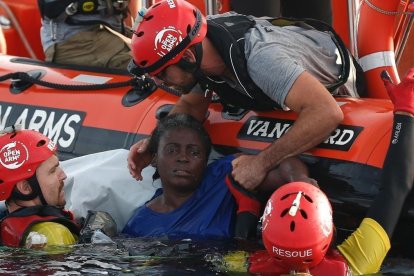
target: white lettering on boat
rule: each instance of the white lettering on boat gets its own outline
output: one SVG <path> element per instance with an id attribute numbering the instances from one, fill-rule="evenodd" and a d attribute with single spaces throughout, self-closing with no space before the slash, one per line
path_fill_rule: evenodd
<path id="1" fill-rule="evenodd" d="M 59 149 L 64 151 L 72 148 L 77 137 L 84 117 L 85 117 L 84 112 L 52 108 L 5 103 L 0 102 L 0 129 L 12 125 L 16 125 L 20 124 L 25 129 L 37 130 L 50 138 L 54 143 L 58 144 Z"/>
<path id="2" fill-rule="evenodd" d="M 279 138 L 288 131 L 295 121 L 289 120 L 269 118 L 259 117 L 253 116 L 246 122 L 238 134 L 238 139 L 266 142 L 270 143 Z M 359 134 L 363 129 L 363 127 L 346 125 L 339 125 L 332 133 L 332 135 L 317 147 L 324 148 L 335 149 L 344 151 L 348 151 Z"/>

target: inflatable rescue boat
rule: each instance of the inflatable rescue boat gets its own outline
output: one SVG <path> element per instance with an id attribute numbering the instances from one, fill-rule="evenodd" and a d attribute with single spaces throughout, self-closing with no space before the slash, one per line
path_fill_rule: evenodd
<path id="1" fill-rule="evenodd" d="M 0 55 L 0 129 L 12 124 L 20 124 L 25 128 L 38 130 L 52 138 L 58 145 L 61 158 L 67 159 L 88 154 L 120 148 L 128 149 L 136 141 L 149 136 L 158 119 L 167 113 L 179 97 L 147 83 L 132 79 L 128 72 L 124 71 L 55 64 L 43 62 L 39 38 L 29 37 L 39 33 L 40 21 L 33 20 L 33 15 L 40 17 L 35 1 L 26 0 L 14 1 L 5 0 L 1 3 L 8 5 L 9 12 L 0 10 L 5 18 L 12 12 L 15 16 L 9 29 L 3 29 L 6 38 L 8 55 Z M 384 69 L 388 70 L 395 82 L 399 81 L 396 63 L 397 55 L 402 49 L 412 26 L 412 19 L 408 14 L 408 3 L 397 0 L 364 0 L 360 6 L 355 7 L 357 1 L 335 0 L 333 5 L 337 28 L 347 45 L 359 60 L 365 72 L 368 83 L 369 98 L 337 97 L 336 101 L 344 113 L 344 120 L 326 141 L 300 156 L 309 166 L 312 175 L 331 199 L 334 209 L 336 226 L 340 229 L 351 230 L 356 228 L 378 190 L 380 176 L 391 133 L 393 109 L 378 74 Z M 260 112 L 238 109 L 224 111 L 221 104 L 213 102 L 209 109 L 205 125 L 211 135 L 215 150 L 224 154 L 239 151 L 254 153 L 266 147 L 286 132 L 296 119 L 296 113 L 282 111 Z M 411 194 L 401 219 L 399 234 L 395 235 L 396 239 L 403 238 L 413 241 L 414 223 L 414 199 Z M 29 52 L 21 41 L 22 37 L 27 41 L 36 41 Z M 17 21 L 20 25 L 23 35 L 15 28 Z M 359 15 L 359 25 L 352 19 Z M 382 25 L 373 28 L 372 22 Z"/>

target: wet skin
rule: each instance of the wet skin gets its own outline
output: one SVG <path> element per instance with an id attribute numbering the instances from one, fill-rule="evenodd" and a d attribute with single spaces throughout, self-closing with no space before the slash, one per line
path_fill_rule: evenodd
<path id="1" fill-rule="evenodd" d="M 157 153 L 155 157 L 156 166 L 159 172 L 163 188 L 163 194 L 150 202 L 147 206 L 154 211 L 163 212 L 171 211 L 179 207 L 194 193 L 201 181 L 207 165 L 207 158 L 205 148 L 196 132 L 192 130 L 184 128 L 173 129 L 168 131 L 161 137 Z"/>
<path id="2" fill-rule="evenodd" d="M 64 181 L 67 177 L 65 173 L 59 165 L 59 160 L 57 156 L 53 155 L 45 161 L 37 168 L 36 173 L 37 178 L 44 197 L 46 201 L 49 205 L 59 206 L 63 207 L 66 204 L 64 191 L 63 189 L 64 185 Z"/>

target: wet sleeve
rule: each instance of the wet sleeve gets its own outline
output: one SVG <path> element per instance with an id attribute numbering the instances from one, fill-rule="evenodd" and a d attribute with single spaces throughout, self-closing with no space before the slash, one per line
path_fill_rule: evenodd
<path id="1" fill-rule="evenodd" d="M 388 236 L 384 229 L 374 220 L 370 218 L 365 218 L 360 225 L 343 243 L 338 246 L 338 249 L 346 259 L 353 272 L 353 275 L 358 275 L 374 273 L 378 272 L 390 248 L 390 241 Z"/>

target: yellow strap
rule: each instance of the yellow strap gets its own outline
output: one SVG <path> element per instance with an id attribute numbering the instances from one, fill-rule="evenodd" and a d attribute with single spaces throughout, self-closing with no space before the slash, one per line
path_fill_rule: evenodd
<path id="1" fill-rule="evenodd" d="M 360 275 L 374 273 L 378 272 L 386 255 L 390 248 L 390 241 L 387 234 L 380 224 L 379 224 L 374 220 L 370 218 L 365 218 L 362 222 L 358 229 L 355 230 L 342 244 L 338 246 L 338 250 L 342 253 L 352 270 L 354 275 Z"/>

